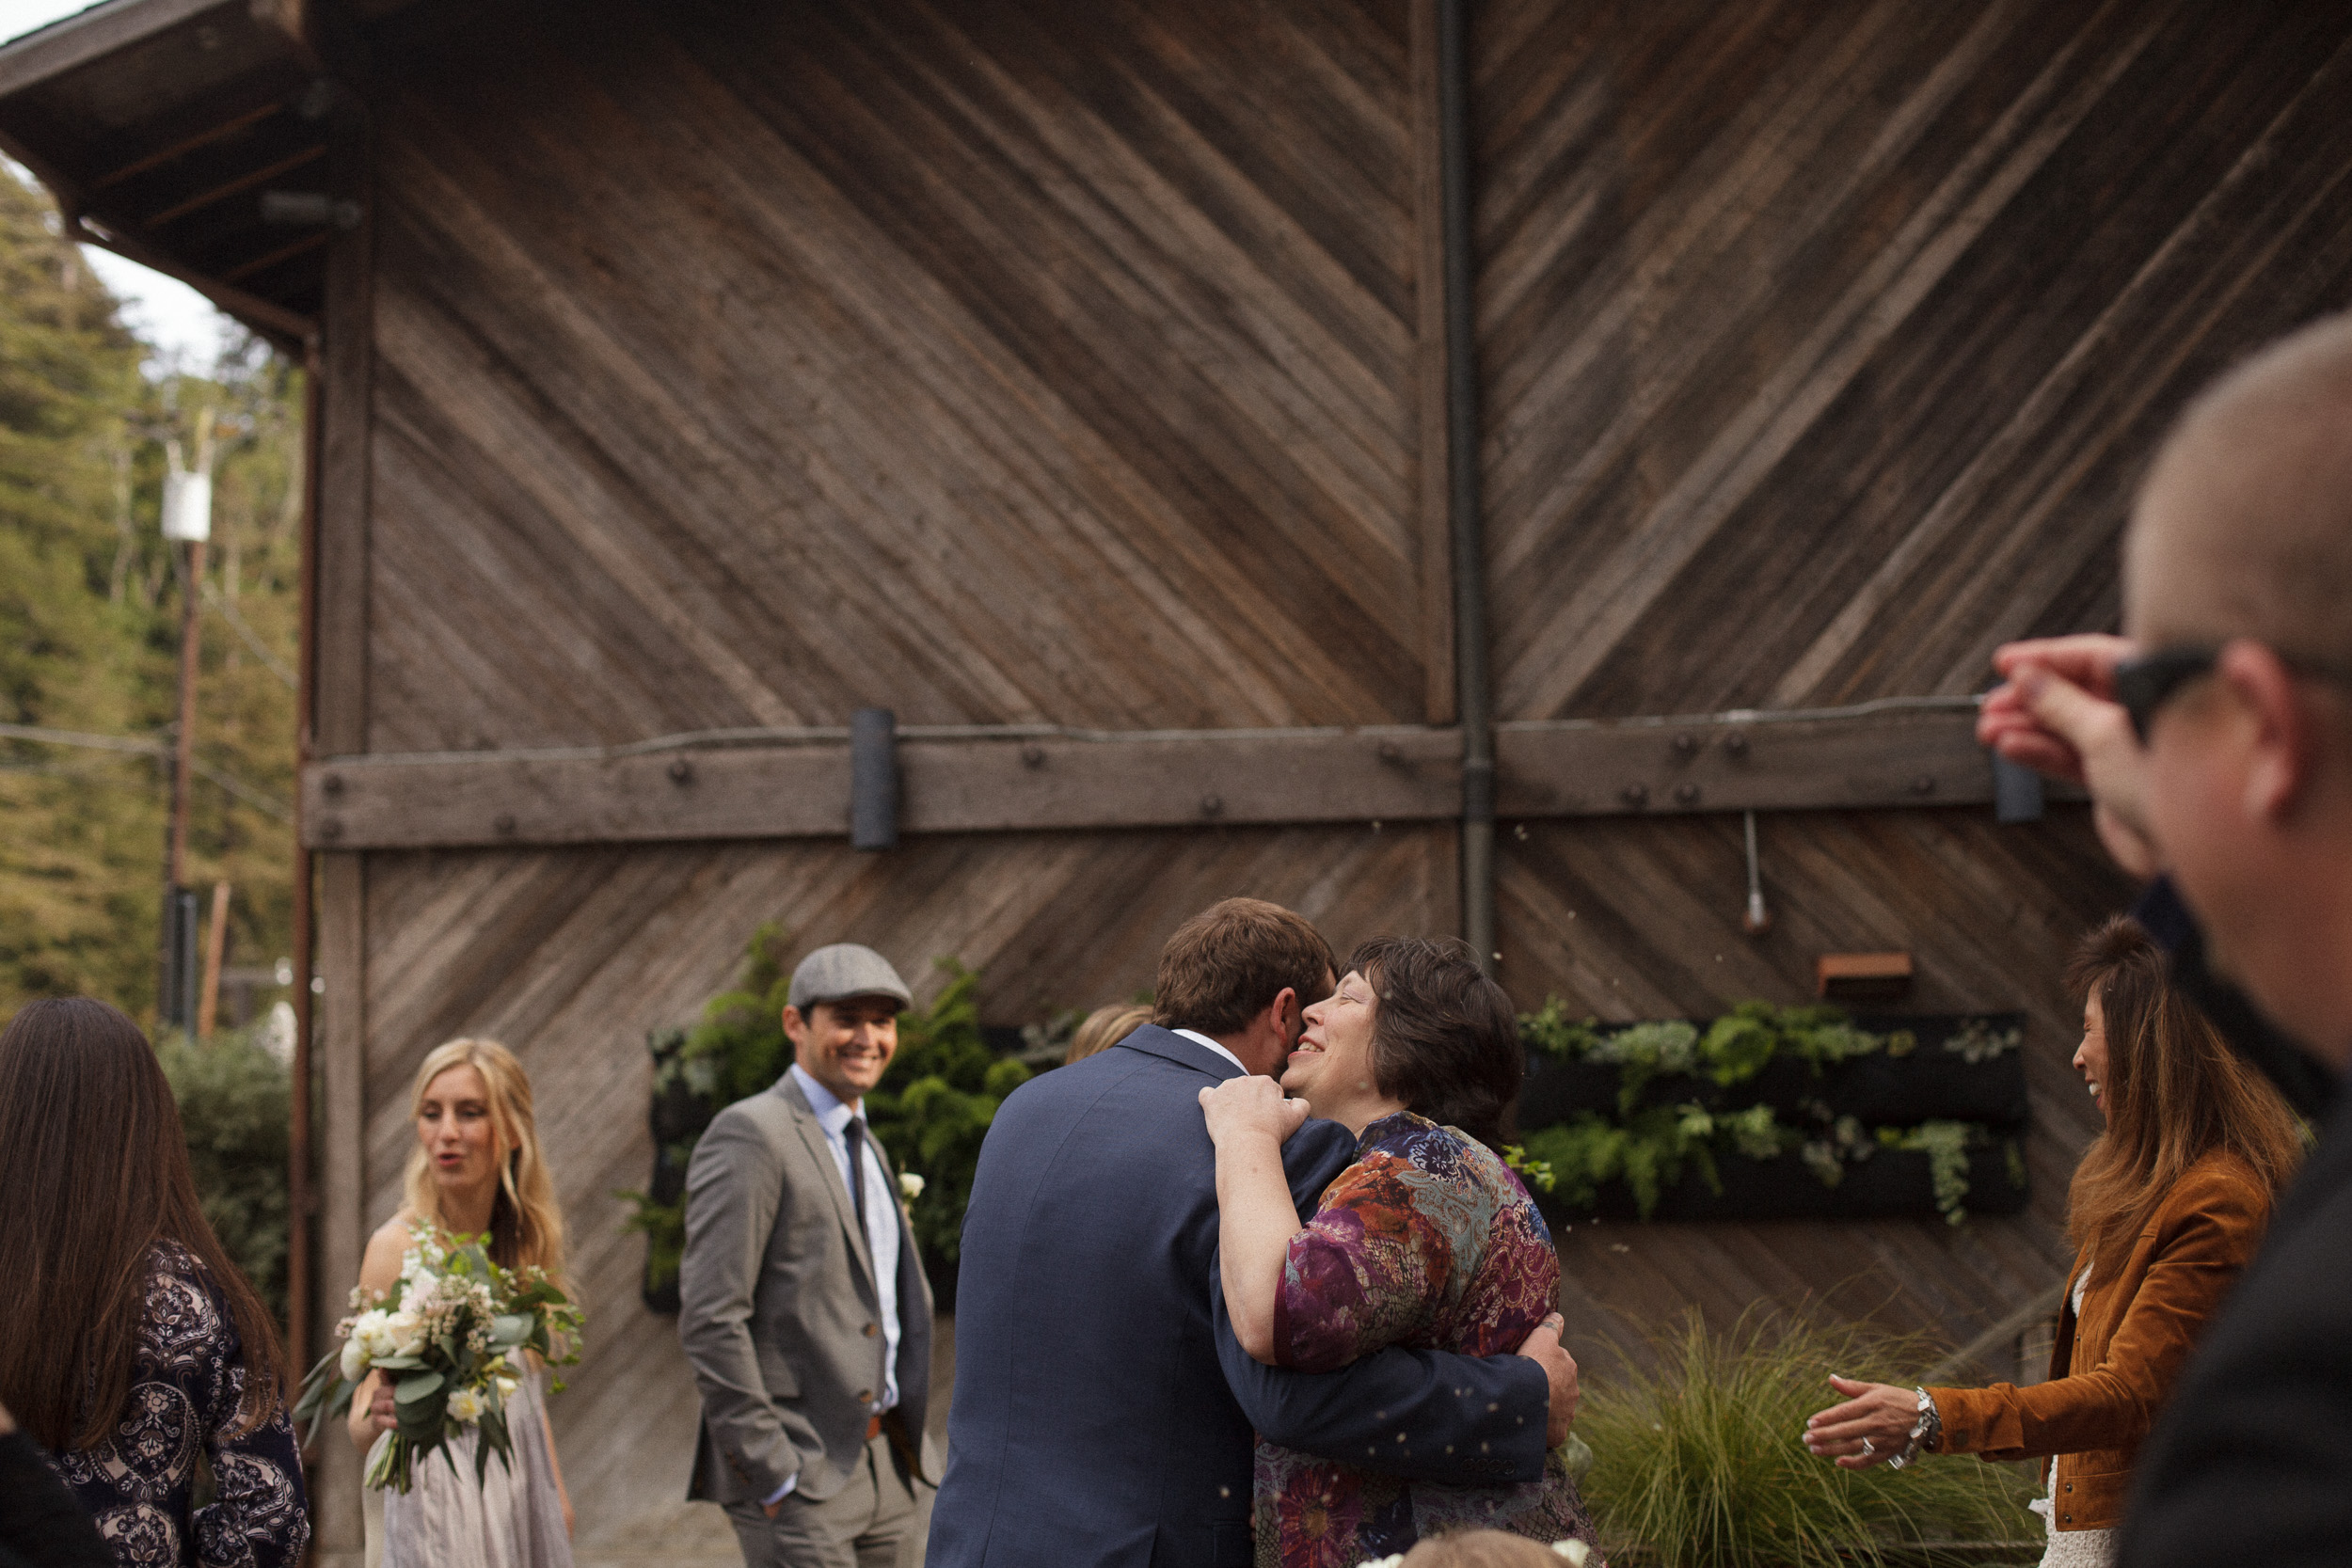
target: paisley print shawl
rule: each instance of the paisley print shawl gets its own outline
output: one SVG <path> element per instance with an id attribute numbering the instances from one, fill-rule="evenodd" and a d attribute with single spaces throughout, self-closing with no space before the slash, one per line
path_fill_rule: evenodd
<path id="1" fill-rule="evenodd" d="M 51 1453 L 48 1462 L 88 1511 L 120 1568 L 292 1568 L 301 1558 L 310 1531 L 295 1434 L 282 1407 L 253 1430 L 230 1436 L 244 1391 L 242 1349 L 228 1305 L 200 1262 L 176 1243 L 159 1243 L 152 1250 L 129 1399 L 108 1438 L 93 1448 Z M 201 1510 L 190 1508 L 199 1453 L 210 1458 L 215 1499 Z"/>
<path id="2" fill-rule="evenodd" d="M 1555 1306 L 1560 1264 L 1547 1226 L 1517 1176 L 1489 1148 L 1457 1130 L 1402 1112 L 1370 1125 L 1359 1139 L 1357 1160 L 1324 1191 L 1316 1216 L 1291 1243 L 1274 1312 L 1277 1364 L 1301 1370 L 1329 1371 L 1391 1345 L 1484 1355 L 1512 1353 Z M 1261 1441 L 1255 1466 L 1256 1556 L 1261 1568 L 1343 1568 L 1410 1548 L 1423 1535 L 1457 1528 L 1497 1528 L 1549 1542 L 1573 1536 L 1595 1540 L 1573 1484 L 1555 1454 L 1542 1481 L 1469 1487 L 1406 1481 Z"/>

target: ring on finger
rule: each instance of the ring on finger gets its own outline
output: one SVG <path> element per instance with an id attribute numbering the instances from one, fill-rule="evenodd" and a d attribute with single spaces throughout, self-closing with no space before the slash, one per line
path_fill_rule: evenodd
<path id="1" fill-rule="evenodd" d="M 1876 1451 L 1874 1441 L 1868 1437 L 1865 1437 L 1862 1442 L 1861 1454 L 1866 1457 L 1873 1455 Z"/>

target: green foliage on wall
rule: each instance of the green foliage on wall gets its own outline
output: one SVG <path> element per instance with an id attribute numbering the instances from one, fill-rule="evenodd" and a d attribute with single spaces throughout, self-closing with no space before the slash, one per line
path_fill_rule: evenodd
<path id="1" fill-rule="evenodd" d="M 165 1036 L 155 1049 L 177 1101 L 203 1214 L 232 1261 L 244 1271 L 281 1323 L 285 1317 L 291 1082 L 288 1069 L 246 1033 L 231 1031 L 197 1044 L 179 1035 Z"/>

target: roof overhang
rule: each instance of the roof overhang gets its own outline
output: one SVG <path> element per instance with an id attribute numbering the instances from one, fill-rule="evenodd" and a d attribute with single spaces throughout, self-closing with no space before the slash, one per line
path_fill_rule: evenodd
<path id="1" fill-rule="evenodd" d="M 70 234 L 180 278 L 279 345 L 292 348 L 314 335 L 323 293 L 326 248 L 337 227 L 356 221 L 358 209 L 329 185 L 329 128 L 339 98 L 311 42 L 308 0 L 108 0 L 0 48 L 0 147 L 31 169 L 56 198 Z"/>

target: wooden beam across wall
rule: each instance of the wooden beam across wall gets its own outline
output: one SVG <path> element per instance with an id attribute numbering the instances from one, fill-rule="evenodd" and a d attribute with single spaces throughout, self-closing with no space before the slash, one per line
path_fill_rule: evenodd
<path id="1" fill-rule="evenodd" d="M 913 738 L 900 742 L 900 830 L 907 834 L 1453 819 L 1460 810 L 1458 729 L 1402 726 L 1382 728 Z M 837 837 L 849 832 L 850 760 L 847 741 L 828 738 L 802 743 L 630 750 L 624 754 L 530 752 L 329 758 L 304 770 L 305 840 L 326 850 Z M 1967 713 L 1946 710 L 1831 718 L 1741 716 L 1503 725 L 1499 734 L 1500 813 L 1504 818 L 1963 805 L 1990 801 L 1993 779 Z"/>

